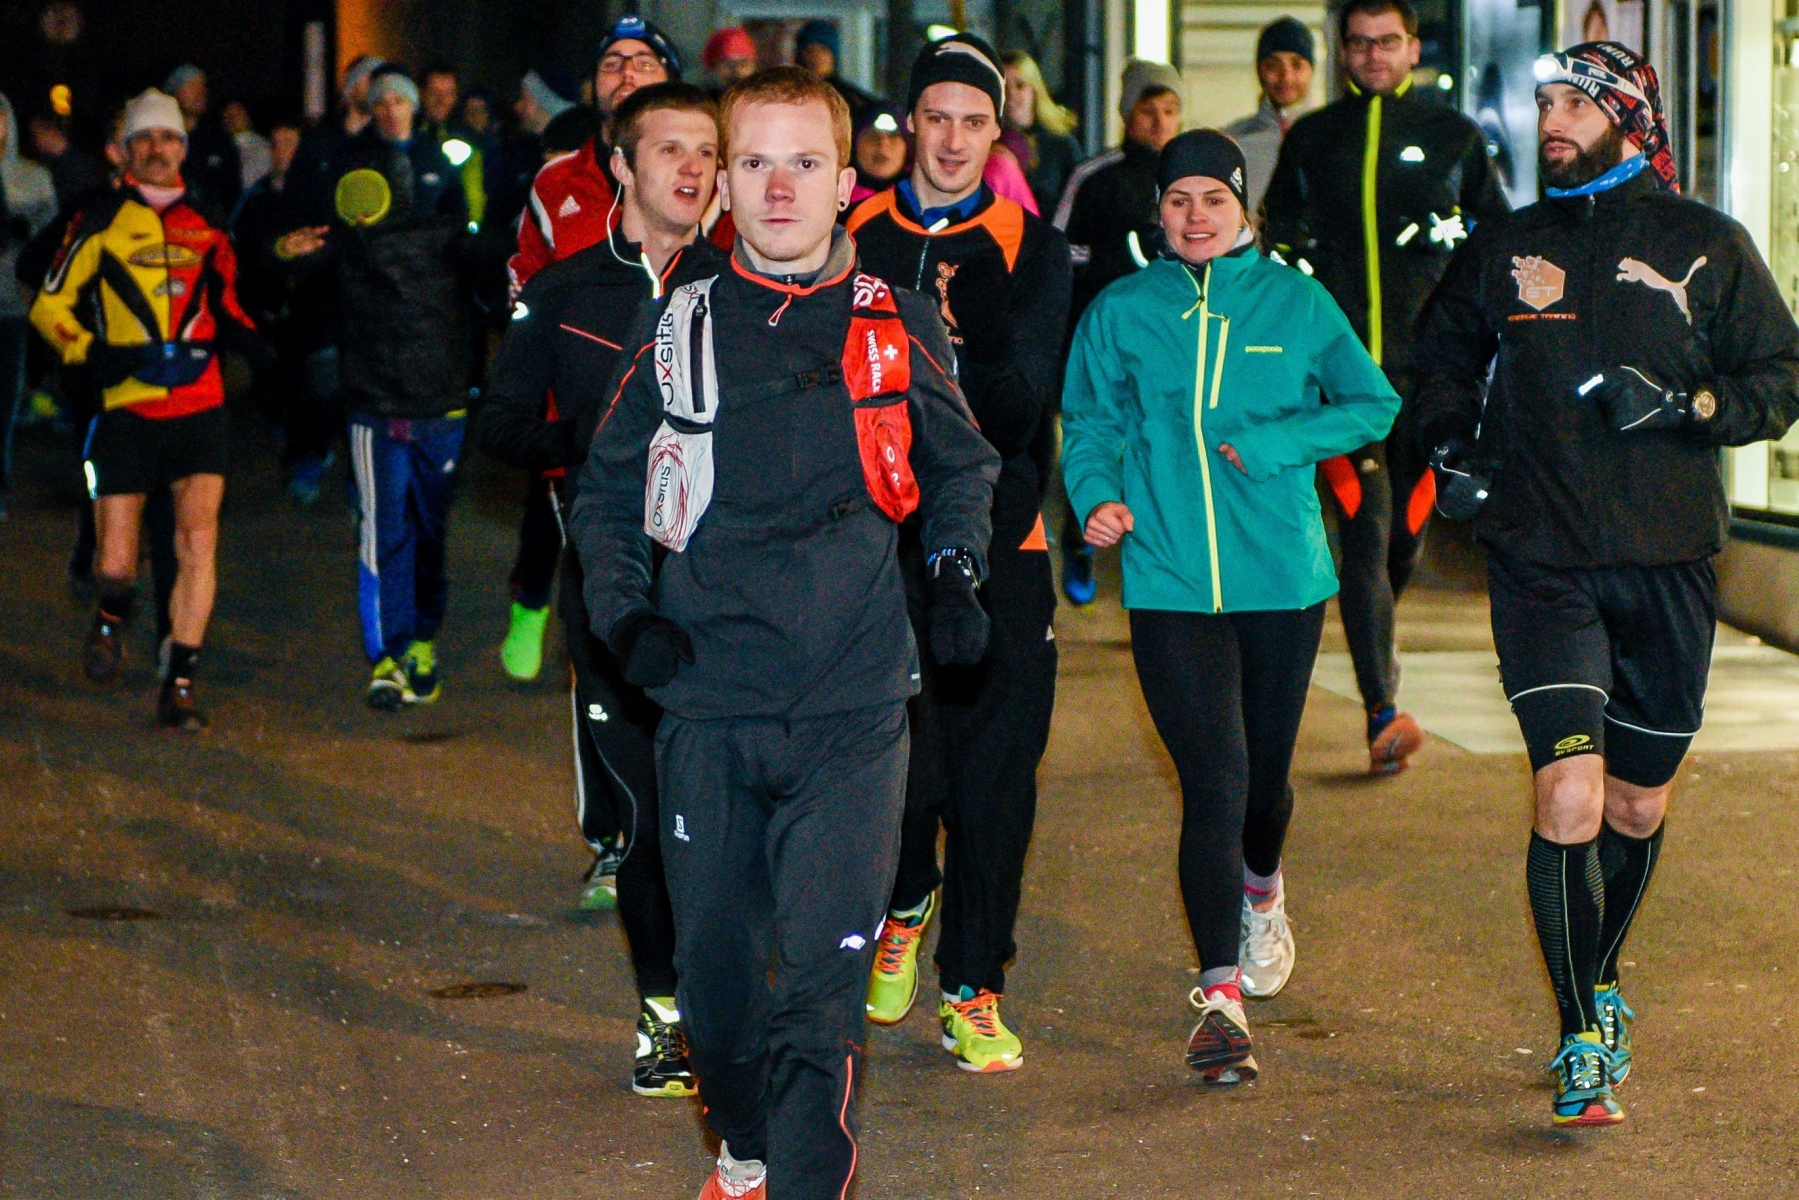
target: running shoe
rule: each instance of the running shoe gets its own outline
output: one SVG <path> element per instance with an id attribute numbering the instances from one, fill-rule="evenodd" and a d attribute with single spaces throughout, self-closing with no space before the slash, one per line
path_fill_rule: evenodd
<path id="1" fill-rule="evenodd" d="M 1015 1070 L 1023 1065 L 1021 1041 L 1001 1021 L 999 1011 L 1000 995 L 986 989 L 976 992 L 964 985 L 954 1000 L 946 997 L 940 1000 L 939 1015 L 943 1030 L 941 1044 L 956 1057 L 959 1069 L 977 1073 L 990 1073 Z"/>
<path id="2" fill-rule="evenodd" d="M 892 1025 L 904 1020 L 915 1003 L 918 984 L 917 959 L 925 929 L 936 907 L 937 899 L 934 891 L 926 901 L 923 911 L 915 916 L 899 917 L 890 912 L 886 918 L 879 936 L 874 964 L 870 974 L 866 1004 L 867 1018 L 877 1024 Z"/>
<path id="3" fill-rule="evenodd" d="M 1252 1053 L 1252 1039 L 1241 1002 L 1219 987 L 1208 997 L 1201 988 L 1193 988 L 1188 1000 L 1199 1011 L 1200 1019 L 1190 1035 L 1186 1051 L 1186 1059 L 1189 1066 L 1201 1072 L 1205 1083 L 1218 1085 L 1230 1085 L 1254 1080 L 1259 1075 L 1259 1067 Z"/>
<path id="4" fill-rule="evenodd" d="M 657 1097 L 686 1097 L 694 1095 L 697 1089 L 689 1066 L 687 1049 L 679 1011 L 672 997 L 653 998 L 644 997 L 637 1022 L 633 1090 L 639 1095 Z"/>
<path id="5" fill-rule="evenodd" d="M 1623 1000 L 1617 982 L 1607 985 L 1595 986 L 1595 998 L 1599 1021 L 1599 1035 L 1611 1057 L 1610 1080 L 1614 1088 L 1622 1084 L 1630 1073 L 1632 1056 L 1630 1023 L 1637 1017 L 1634 1010 Z"/>
<path id="6" fill-rule="evenodd" d="M 618 907 L 617 872 L 624 856 L 618 841 L 622 841 L 622 837 L 597 856 L 582 879 L 579 908 L 584 911 L 612 911 Z"/>
<path id="7" fill-rule="evenodd" d="M 334 458 L 334 451 L 322 456 L 309 455 L 295 460 L 289 467 L 287 487 L 291 498 L 303 507 L 309 507 L 316 502 L 321 492 L 323 476 Z"/>
<path id="8" fill-rule="evenodd" d="M 1273 907 L 1265 912 L 1255 910 L 1246 894 L 1242 906 L 1239 961 L 1241 968 L 1240 987 L 1245 998 L 1271 999 L 1284 988 L 1294 967 L 1296 955 L 1295 941 L 1285 914 L 1284 877 L 1278 885 Z"/>
<path id="9" fill-rule="evenodd" d="M 1588 1031 L 1564 1036 L 1559 1051 L 1546 1069 L 1556 1077 L 1552 1113 L 1554 1126 L 1607 1126 L 1624 1121 L 1624 1112 L 1614 1096 L 1611 1078 L 1613 1058 L 1597 1031 Z"/>
<path id="10" fill-rule="evenodd" d="M 544 639 L 549 611 L 548 607 L 533 609 L 514 601 L 511 608 L 509 629 L 500 649 L 500 656 L 504 670 L 509 677 L 521 683 L 537 680 L 542 668 Z"/>
<path id="11" fill-rule="evenodd" d="M 93 623 L 84 645 L 83 658 L 83 671 L 88 679 L 96 683 L 105 683 L 115 678 L 119 672 L 124 654 L 122 641 L 123 623 L 100 611 L 96 611 Z"/>
<path id="12" fill-rule="evenodd" d="M 416 640 L 410 643 L 399 664 L 408 683 L 402 697 L 407 705 L 434 703 L 440 697 L 441 692 L 435 660 L 434 642 Z"/>
<path id="13" fill-rule="evenodd" d="M 201 732 L 209 727 L 209 717 L 197 704 L 192 680 L 174 679 L 164 682 L 160 688 L 157 705 L 158 725 L 163 728 L 185 732 Z"/>
<path id="14" fill-rule="evenodd" d="M 365 694 L 365 700 L 369 708 L 379 711 L 398 712 L 404 704 L 408 686 L 406 674 L 391 657 L 384 656 L 374 667 Z"/>
<path id="15" fill-rule="evenodd" d="M 1083 607 L 1093 603 L 1097 592 L 1097 585 L 1094 576 L 1094 551 L 1092 547 L 1083 546 L 1078 550 L 1063 549 L 1062 588 L 1069 601 L 1077 607 Z"/>
<path id="16" fill-rule="evenodd" d="M 1368 725 L 1370 772 L 1374 774 L 1391 774 L 1407 769 L 1410 758 L 1421 750 L 1424 744 L 1424 732 L 1411 715 L 1387 706 L 1370 714 Z"/>
<path id="17" fill-rule="evenodd" d="M 766 1166 L 758 1160 L 738 1161 L 731 1156 L 728 1143 L 721 1143 L 721 1151 L 715 1170 L 700 1194 L 698 1200 L 766 1200 Z"/>

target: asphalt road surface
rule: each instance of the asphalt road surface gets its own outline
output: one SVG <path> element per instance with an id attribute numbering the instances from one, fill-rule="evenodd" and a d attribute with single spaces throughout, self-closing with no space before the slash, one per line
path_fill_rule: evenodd
<path id="1" fill-rule="evenodd" d="M 576 882 L 589 857 L 572 824 L 568 705 L 556 637 L 542 682 L 513 686 L 497 666 L 521 480 L 472 462 L 452 525 L 453 605 L 440 645 L 446 695 L 434 708 L 395 716 L 367 712 L 354 612 L 353 529 L 338 467 L 317 507 L 302 512 L 279 493 L 268 437 L 242 419 L 225 523 L 219 608 L 202 671 L 215 728 L 192 739 L 155 731 L 150 622 L 138 621 L 122 682 L 99 690 L 82 681 L 77 654 L 88 616 L 63 577 L 76 511 L 70 437 L 22 435 L 22 478 L 0 541 L 0 1198 L 694 1197 L 712 1156 L 694 1103 L 636 1098 L 628 1088 L 635 1000 L 616 918 L 575 912 Z M 1299 967 L 1282 996 L 1250 1007 L 1263 1078 L 1236 1091 L 1204 1089 L 1181 1060 L 1196 969 L 1173 872 L 1178 805 L 1173 773 L 1143 710 L 1113 585 L 1090 611 L 1059 613 L 1063 669 L 1005 1016 L 1025 1042 L 1026 1067 L 1000 1078 L 964 1075 L 940 1048 L 926 1004 L 899 1028 L 870 1031 L 858 1197 L 1450 1196 L 1784 1196 L 1796 1192 L 1799 1077 L 1794 1055 L 1799 755 L 1706 754 L 1684 768 L 1663 863 L 1626 955 L 1625 991 L 1641 1016 L 1621 1129 L 1552 1132 L 1544 1065 L 1554 1047 L 1555 1015 L 1526 912 L 1527 768 L 1521 756 L 1471 754 L 1434 740 L 1411 772 L 1380 783 L 1366 779 L 1357 705 L 1314 688 L 1299 749 L 1287 867 Z M 1402 609 L 1403 646 L 1463 649 L 1484 639 L 1479 593 L 1421 588 Z M 474 982 L 520 985 L 506 995 L 444 1000 L 432 992 Z M 156 914 L 139 920 L 94 919 L 105 908 Z"/>

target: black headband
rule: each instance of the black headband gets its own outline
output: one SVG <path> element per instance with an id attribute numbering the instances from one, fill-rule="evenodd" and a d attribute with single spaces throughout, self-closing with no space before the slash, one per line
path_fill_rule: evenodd
<path id="1" fill-rule="evenodd" d="M 1200 129 L 1183 133 L 1168 142 L 1160 153 L 1157 177 L 1158 191 L 1165 191 L 1177 180 L 1191 176 L 1204 176 L 1222 181 L 1246 207 L 1245 164 L 1243 153 L 1235 141 L 1216 130 Z"/>

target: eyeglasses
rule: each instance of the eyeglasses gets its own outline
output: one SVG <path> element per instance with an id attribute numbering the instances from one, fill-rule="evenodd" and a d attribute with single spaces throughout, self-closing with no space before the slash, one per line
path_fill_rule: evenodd
<path id="1" fill-rule="evenodd" d="M 608 54 L 600 59 L 597 72 L 602 75 L 621 75 L 628 67 L 632 73 L 640 75 L 658 73 L 664 70 L 661 59 L 652 54 L 645 53 L 629 57 L 621 55 Z"/>
<path id="2" fill-rule="evenodd" d="M 1398 51 L 1406 44 L 1409 35 L 1401 33 L 1392 33 L 1376 38 L 1358 35 L 1351 35 L 1344 38 L 1344 44 L 1347 50 L 1355 54 L 1367 54 L 1377 50 L 1383 53 L 1392 53 Z"/>

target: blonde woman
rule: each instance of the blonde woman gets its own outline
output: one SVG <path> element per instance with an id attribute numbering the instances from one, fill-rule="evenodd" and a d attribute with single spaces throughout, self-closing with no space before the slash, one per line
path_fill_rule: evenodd
<path id="1" fill-rule="evenodd" d="M 1080 149 L 1072 135 L 1078 123 L 1077 115 L 1057 103 L 1045 84 L 1038 64 L 1027 54 L 1016 51 L 1003 56 L 1006 100 L 1001 144 L 1017 158 L 1042 213 L 1053 213 L 1070 175 L 1081 158 Z"/>

